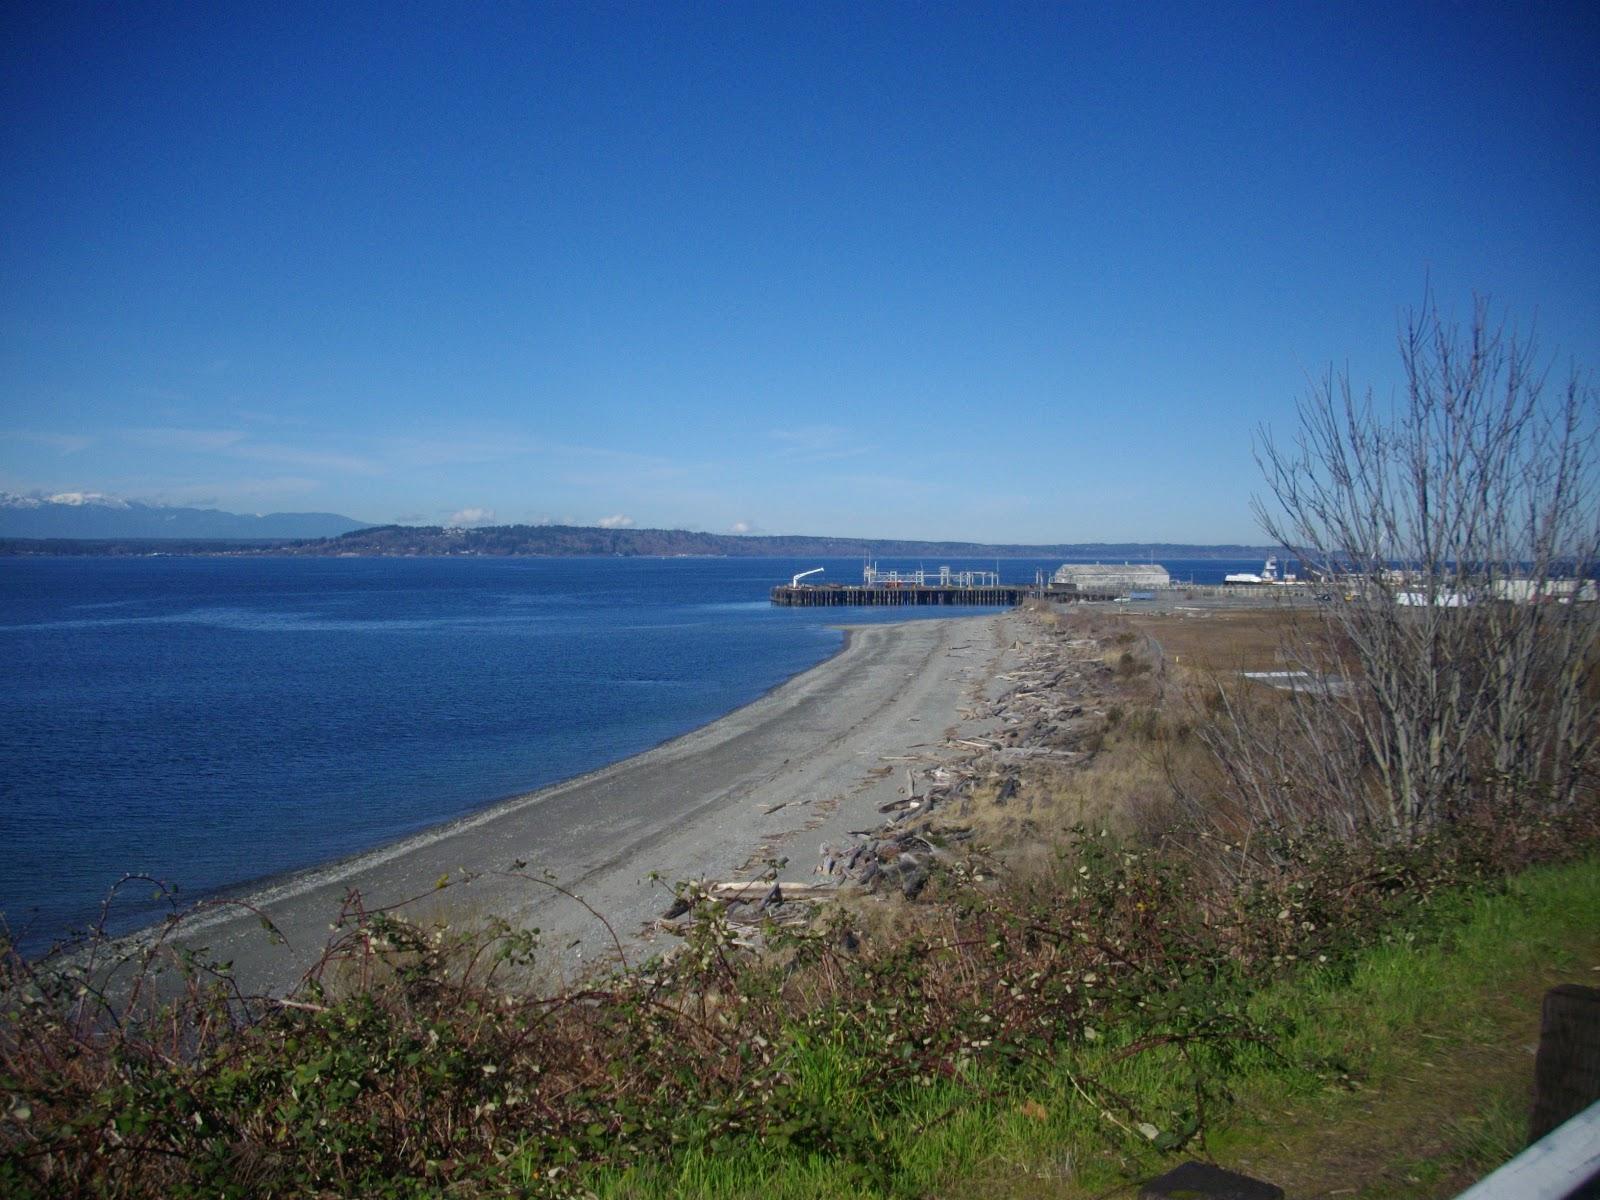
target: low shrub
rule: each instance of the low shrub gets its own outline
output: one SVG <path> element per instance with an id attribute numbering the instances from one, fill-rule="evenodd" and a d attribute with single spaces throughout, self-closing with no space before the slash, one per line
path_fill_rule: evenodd
<path id="1" fill-rule="evenodd" d="M 240 999 L 219 974 L 177 957 L 172 968 L 184 985 L 129 1005 L 61 958 L 30 964 L 8 949 L 0 965 L 0 1063 L 7 1108 L 0 1130 L 0 1187 L 9 1195 L 151 1196 L 576 1194 L 619 1172 L 651 1174 L 736 1149 L 778 1161 L 821 1162 L 856 1190 L 892 1194 L 908 1185 L 907 1147 L 885 1133 L 910 1118 L 920 1127 L 1037 1087 L 1064 1087 L 1103 1143 L 1129 1153 L 1175 1149 L 1199 1138 L 1227 1105 L 1235 1061 L 1285 1044 L 1291 1031 L 1251 1017 L 1251 996 L 1308 963 L 1330 971 L 1386 936 L 1426 940 L 1447 926 L 1452 899 L 1531 862 L 1569 857 L 1596 843 L 1594 813 L 1584 808 L 1510 832 L 1488 820 L 1403 847 L 1264 837 L 1243 845 L 1197 835 L 1142 849 L 1080 828 L 1061 851 L 1054 871 L 996 882 L 994 865 L 979 858 L 950 868 L 923 920 L 893 939 L 857 938 L 846 910 L 799 933 L 769 930 L 777 955 L 745 954 L 724 910 L 698 893 L 682 949 L 638 972 L 551 994 L 527 993 L 500 978 L 537 951 L 533 936 L 496 923 L 467 934 L 354 909 L 318 976 L 288 1000 Z M 1122 1082 L 1145 1056 L 1160 1065 L 1142 1091 Z"/>

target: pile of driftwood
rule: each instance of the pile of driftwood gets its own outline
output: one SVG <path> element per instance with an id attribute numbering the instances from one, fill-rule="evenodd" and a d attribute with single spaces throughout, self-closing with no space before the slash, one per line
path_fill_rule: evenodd
<path id="1" fill-rule="evenodd" d="M 1031 641 L 1010 647 L 1015 664 L 997 678 L 1005 687 L 996 695 L 974 695 L 962 718 L 987 730 L 970 736 L 951 736 L 928 757 L 889 759 L 879 772 L 905 767 L 903 795 L 878 807 L 885 820 L 877 829 L 854 831 L 848 845 L 821 844 L 815 882 L 773 881 L 711 883 L 705 895 L 730 906 L 730 919 L 782 919 L 782 906 L 797 901 L 812 903 L 835 897 L 848 885 L 871 892 L 896 891 L 913 900 L 922 892 L 937 864 L 974 836 L 971 826 L 961 822 L 977 802 L 1005 806 L 1019 794 L 1024 766 L 1041 761 L 1070 766 L 1084 764 L 1092 755 L 1089 737 L 1103 727 L 1104 710 L 1098 707 L 1114 674 L 1102 659 L 1104 645 L 1095 638 L 1070 637 L 1043 623 L 1034 623 Z M 673 919 L 688 910 L 681 902 L 663 915 Z"/>
<path id="2" fill-rule="evenodd" d="M 1086 743 L 1103 726 L 1104 710 L 1097 708 L 1113 673 L 1101 658 L 1104 647 L 1094 638 L 1070 638 L 1044 623 L 1034 623 L 1032 640 L 1010 647 L 1015 664 L 997 678 L 1008 686 L 994 696 L 976 695 L 963 719 L 987 728 L 986 733 L 948 738 L 934 760 L 907 766 L 904 795 L 879 807 L 887 822 L 878 829 L 858 833 L 860 840 L 844 848 L 823 844 L 818 873 L 872 891 L 896 889 L 910 899 L 920 894 L 937 862 L 974 835 L 962 821 L 979 801 L 1003 807 L 1019 795 L 1025 765 L 1041 761 L 1071 766 L 1086 763 L 1093 754 Z"/>

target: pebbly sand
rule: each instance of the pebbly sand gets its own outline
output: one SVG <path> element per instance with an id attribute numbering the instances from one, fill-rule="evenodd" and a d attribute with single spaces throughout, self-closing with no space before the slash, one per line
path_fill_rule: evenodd
<path id="1" fill-rule="evenodd" d="M 811 879 L 821 843 L 882 824 L 876 806 L 905 794 L 906 767 L 932 757 L 948 736 L 970 736 L 987 730 L 966 712 L 1007 667 L 1023 620 L 1015 612 L 849 628 L 842 652 L 748 705 L 700 729 L 598 771 L 528 794 L 380 849 L 285 878 L 243 898 L 270 917 L 288 943 L 272 945 L 255 916 L 227 906 L 184 920 L 178 937 L 216 960 L 233 960 L 235 978 L 245 993 L 287 993 L 322 951 L 349 889 L 359 890 L 369 910 L 423 895 L 405 914 L 473 921 L 493 915 L 540 929 L 541 959 L 550 973 L 566 979 L 618 958 L 610 931 L 583 906 L 539 883 L 500 875 L 520 860 L 525 874 L 550 876 L 606 918 L 632 964 L 666 948 L 676 939 L 656 926 L 675 881 L 755 879 L 768 858 L 790 858 L 782 879 Z M 457 881 L 436 891 L 441 876 Z"/>

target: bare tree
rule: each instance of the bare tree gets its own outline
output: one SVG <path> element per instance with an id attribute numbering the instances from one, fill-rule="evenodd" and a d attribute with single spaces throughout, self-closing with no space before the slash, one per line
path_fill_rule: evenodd
<path id="1" fill-rule="evenodd" d="M 1351 706 L 1343 702 L 1346 686 L 1337 669 L 1324 665 L 1283 691 L 1271 691 L 1227 673 L 1213 673 L 1199 691 L 1204 715 L 1193 726 L 1198 741 L 1208 749 L 1220 772 L 1221 788 L 1209 788 L 1190 774 L 1168 771 L 1177 801 L 1195 818 L 1247 846 L 1258 831 L 1298 835 L 1313 831 L 1351 840 L 1387 826 L 1386 809 L 1375 788 L 1363 785 L 1368 773 L 1364 734 Z M 1305 647 L 1291 636 L 1285 644 Z M 1294 651 L 1297 665 L 1307 657 Z M 1272 854 L 1271 842 L 1260 848 Z"/>
<path id="2" fill-rule="evenodd" d="M 1490 323 L 1488 307 L 1479 301 L 1465 330 L 1442 319 L 1432 299 L 1405 320 L 1399 337 L 1405 392 L 1385 407 L 1355 390 L 1347 373 L 1328 372 L 1298 404 L 1298 432 L 1286 442 L 1263 429 L 1256 448 L 1272 503 L 1256 502 L 1256 515 L 1266 533 L 1324 583 L 1322 648 L 1306 666 L 1318 682 L 1292 704 L 1305 735 L 1360 748 L 1361 768 L 1347 783 L 1346 819 L 1379 825 L 1375 832 L 1408 838 L 1453 818 L 1469 802 L 1535 799 L 1557 805 L 1569 802 L 1595 762 L 1597 717 L 1596 638 L 1600 614 L 1593 583 L 1600 529 L 1595 391 L 1575 369 L 1554 389 L 1531 344 Z"/>

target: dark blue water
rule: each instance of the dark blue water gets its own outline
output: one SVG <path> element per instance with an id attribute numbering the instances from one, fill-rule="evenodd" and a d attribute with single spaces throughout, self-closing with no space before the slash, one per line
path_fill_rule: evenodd
<path id="1" fill-rule="evenodd" d="M 127 871 L 173 881 L 193 896 L 347 855 L 466 813 L 494 800 L 594 769 L 709 722 L 831 655 L 841 642 L 835 624 L 956 615 L 953 609 L 774 609 L 766 600 L 771 586 L 823 561 L 727 559 L 570 559 L 0 558 L 0 912 L 31 949 L 93 919 L 108 888 Z M 148 886 L 124 892 L 112 916 L 118 929 L 153 915 Z M 1260 563 L 1167 563 L 1176 576 L 1206 580 Z M 1028 582 L 1057 563 L 1009 560 L 1000 565 L 1006 582 Z M 858 582 L 858 560 L 827 560 L 829 581 Z M 941 564 L 884 560 L 884 568 Z M 958 570 L 996 565 L 953 560 Z"/>

